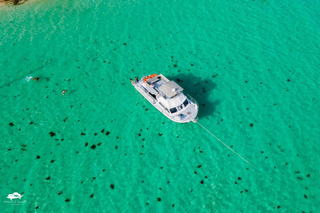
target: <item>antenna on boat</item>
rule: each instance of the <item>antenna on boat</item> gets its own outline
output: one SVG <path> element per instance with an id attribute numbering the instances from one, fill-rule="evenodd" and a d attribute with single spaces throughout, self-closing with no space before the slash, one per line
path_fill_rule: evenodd
<path id="1" fill-rule="evenodd" d="M 178 88 L 172 88 L 172 93 L 173 91 L 176 95 L 177 94 Z"/>
<path id="2" fill-rule="evenodd" d="M 257 167 L 251 163 L 239 154 L 236 152 L 230 147 L 222 141 L 207 129 L 202 125 L 198 122 L 195 122 L 198 124 L 210 134 L 214 137 L 220 142 L 234 153 L 237 155 L 247 163 L 251 165 L 253 167 L 258 170 L 258 167 Z M 276 182 L 279 182 L 277 181 L 271 177 L 267 175 L 265 175 Z"/>

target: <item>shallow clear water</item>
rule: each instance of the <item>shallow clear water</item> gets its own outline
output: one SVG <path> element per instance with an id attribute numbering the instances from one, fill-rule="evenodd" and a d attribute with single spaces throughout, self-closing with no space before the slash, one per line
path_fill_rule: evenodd
<path id="1" fill-rule="evenodd" d="M 1 118 L 0 205 L 5 212 L 239 212 L 316 212 L 320 210 L 319 163 L 320 114 L 319 89 L 320 4 L 316 1 L 305 1 L 277 2 L 258 0 L 254 1 L 138 1 L 29 1 L 17 7 L 0 7 L 0 66 Z M 238 153 L 259 169 L 254 168 L 229 150 L 197 124 L 177 124 L 169 120 L 149 104 L 131 85 L 128 79 L 154 73 L 161 73 L 178 83 L 200 103 L 199 122 Z M 20 203 L 5 198 L 14 191 L 24 195 Z M 40 77 L 38 82 L 29 77 Z M 68 90 L 63 97 L 62 90 Z"/>

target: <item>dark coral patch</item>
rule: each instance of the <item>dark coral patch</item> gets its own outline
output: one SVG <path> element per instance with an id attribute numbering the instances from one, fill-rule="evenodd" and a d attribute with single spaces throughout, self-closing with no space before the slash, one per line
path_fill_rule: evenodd
<path id="1" fill-rule="evenodd" d="M 57 194 L 60 195 L 64 192 L 61 191 Z"/>
<path id="2" fill-rule="evenodd" d="M 202 184 L 204 184 L 204 181 L 202 180 L 199 182 Z"/>
<path id="3" fill-rule="evenodd" d="M 49 133 L 51 137 L 56 136 L 56 133 L 55 133 L 53 131 L 49 132 Z"/>
<path id="4" fill-rule="evenodd" d="M 36 158 L 36 159 L 40 159 L 41 158 L 38 154 Z"/>
<path id="5" fill-rule="evenodd" d="M 88 142 L 86 142 L 85 145 L 86 148 L 88 146 Z"/>
<path id="6" fill-rule="evenodd" d="M 11 126 L 12 128 L 14 125 L 12 122 L 8 124 Z"/>
<path id="7" fill-rule="evenodd" d="M 115 185 L 114 187 L 114 184 L 111 184 L 110 187 L 112 189 L 114 189 Z"/>
<path id="8" fill-rule="evenodd" d="M 106 133 L 107 137 L 110 133 L 108 130 Z"/>
<path id="9" fill-rule="evenodd" d="M 250 123 L 250 126 L 253 127 L 253 123 Z"/>
<path id="10" fill-rule="evenodd" d="M 70 199 L 68 198 L 64 201 L 66 202 L 70 202 Z"/>
<path id="11" fill-rule="evenodd" d="M 86 135 L 86 134 L 82 132 L 80 135 L 83 136 L 81 135 Z"/>
<path id="12" fill-rule="evenodd" d="M 50 180 L 52 178 L 50 176 L 46 178 L 46 180 Z"/>
<path id="13" fill-rule="evenodd" d="M 161 202 L 162 200 L 159 196 L 157 199 L 158 202 Z"/>
<path id="14" fill-rule="evenodd" d="M 96 148 L 96 145 L 93 145 L 89 148 L 94 149 Z"/>
<path id="15" fill-rule="evenodd" d="M 94 196 L 94 194 L 92 194 L 91 193 L 90 198 L 93 198 Z"/>

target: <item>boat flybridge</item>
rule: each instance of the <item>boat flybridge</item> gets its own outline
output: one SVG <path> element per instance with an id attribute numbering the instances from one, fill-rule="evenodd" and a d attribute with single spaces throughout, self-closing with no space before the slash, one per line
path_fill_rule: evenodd
<path id="1" fill-rule="evenodd" d="M 191 121 L 195 123 L 197 122 L 198 106 L 197 102 L 190 96 L 188 94 L 187 96 L 182 93 L 183 88 L 179 86 L 176 82 L 168 80 L 166 77 L 161 74 L 155 74 L 146 76 L 139 80 L 136 77 L 135 81 L 131 80 L 133 85 L 150 103 L 172 121 L 180 123 L 188 123 Z"/>

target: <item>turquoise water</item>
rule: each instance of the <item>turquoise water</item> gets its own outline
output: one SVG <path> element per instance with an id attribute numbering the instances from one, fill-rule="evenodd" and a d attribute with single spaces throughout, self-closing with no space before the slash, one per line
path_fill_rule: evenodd
<path id="1" fill-rule="evenodd" d="M 320 211 L 319 163 L 320 114 L 319 89 L 320 5 L 319 1 L 302 1 L 278 2 L 262 0 L 248 1 L 146 1 L 142 0 L 130 1 L 51 1 L 31 1 L 16 7 L 0 7 L 0 66 L 1 118 L 0 205 L 3 212 L 316 212 Z M 202 125 L 259 169 L 254 168 L 229 150 L 197 124 L 178 124 L 169 120 L 149 104 L 131 85 L 128 79 L 154 73 L 161 73 L 177 82 L 200 103 L 199 121 Z M 11 201 L 5 197 L 16 191 L 23 195 L 20 203 L 16 200 Z M 39 81 L 27 80 L 31 77 L 40 77 Z M 62 90 L 68 90 L 63 97 Z"/>

